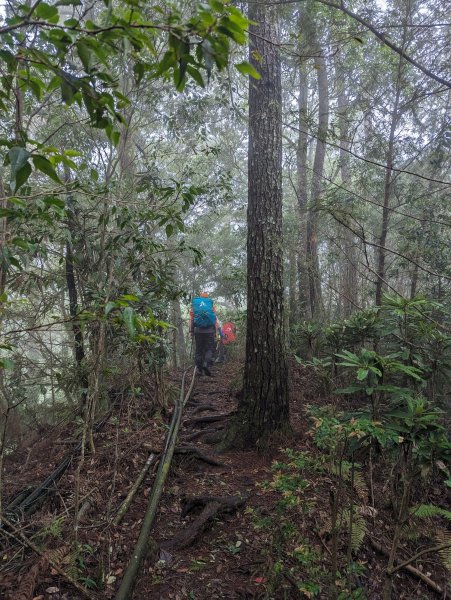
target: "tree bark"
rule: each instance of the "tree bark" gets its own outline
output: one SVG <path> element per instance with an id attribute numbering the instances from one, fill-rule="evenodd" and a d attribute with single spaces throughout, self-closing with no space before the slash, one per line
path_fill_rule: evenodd
<path id="1" fill-rule="evenodd" d="M 335 72 L 337 91 L 337 107 L 338 121 L 340 136 L 340 172 L 342 184 L 346 188 L 352 184 L 352 179 L 350 169 L 350 154 L 346 151 L 350 149 L 348 120 L 347 115 L 349 107 L 345 91 L 344 80 L 344 74 L 337 63 L 335 66 Z M 358 305 L 357 282 L 357 249 L 355 237 L 347 227 L 343 228 L 345 261 L 343 272 L 342 288 L 343 292 L 342 298 L 343 314 L 345 318 L 349 317 Z M 350 212 L 352 209 L 352 196 L 347 199 L 347 207 Z"/>
<path id="2" fill-rule="evenodd" d="M 326 140 L 329 117 L 329 100 L 327 66 L 324 56 L 318 51 L 318 55 L 315 61 L 315 67 L 317 71 L 318 95 L 319 102 L 317 140 L 313 168 L 311 199 L 307 219 L 307 253 L 308 275 L 310 295 L 310 307 L 312 318 L 319 319 L 323 311 L 321 284 L 318 250 L 318 223 L 320 199 L 323 187 L 322 180 L 326 149 Z"/>
<path id="3" fill-rule="evenodd" d="M 391 117 L 390 129 L 386 159 L 386 168 L 384 184 L 384 198 L 382 216 L 381 232 L 378 240 L 379 248 L 377 259 L 376 273 L 377 275 L 375 300 L 377 305 L 381 305 L 383 291 L 385 284 L 385 266 L 387 251 L 385 250 L 389 224 L 390 210 L 390 205 L 393 183 L 394 179 L 392 170 L 394 165 L 395 145 L 395 137 L 396 131 L 401 115 L 400 104 L 403 73 L 403 69 L 405 64 L 405 60 L 401 54 L 398 63 L 396 78 L 396 88 L 395 95 Z M 408 30 L 406 26 L 408 18 L 408 13 L 411 7 L 408 4 L 406 13 L 404 16 L 404 25 L 402 45 L 402 49 L 404 49 L 407 39 Z"/>
<path id="4" fill-rule="evenodd" d="M 289 275 L 288 279 L 289 297 L 289 317 L 288 321 L 290 329 L 295 325 L 298 319 L 298 310 L 296 278 L 297 274 L 297 262 L 296 249 L 295 245 L 291 242 L 288 254 Z"/>
<path id="5" fill-rule="evenodd" d="M 186 345 L 184 333 L 183 328 L 183 321 L 181 313 L 180 303 L 179 299 L 174 300 L 172 305 L 173 313 L 173 317 L 174 321 L 173 324 L 176 328 L 174 332 L 174 342 L 176 349 L 176 353 L 178 364 L 182 366 L 186 360 Z"/>
<path id="6" fill-rule="evenodd" d="M 229 430 L 234 445 L 266 447 L 273 433 L 287 428 L 289 423 L 288 384 L 284 326 L 282 214 L 282 131 L 281 108 L 281 71 L 275 9 L 253 2 L 249 7 L 249 18 L 257 24 L 250 26 L 249 60 L 262 76 L 259 80 L 250 78 L 249 89 L 248 210 L 247 214 L 248 230 L 247 250 L 248 262 L 247 289 L 247 331 L 243 397 L 237 416 Z"/>
<path id="7" fill-rule="evenodd" d="M 308 116 L 308 95 L 306 66 L 303 62 L 299 68 L 299 85 L 298 108 L 299 132 L 297 150 L 297 194 L 299 213 L 299 306 L 299 310 L 304 318 L 310 317 L 310 292 L 308 282 L 307 255 L 307 207 L 308 203 L 307 180 Z M 302 31 L 302 24 L 300 30 Z"/>
<path id="8" fill-rule="evenodd" d="M 378 241 L 379 246 L 377 260 L 377 267 L 376 296 L 375 300 L 377 305 L 381 305 L 385 276 L 385 267 L 387 251 L 385 249 L 389 223 L 390 209 L 390 203 L 393 181 L 392 169 L 394 162 L 394 151 L 395 133 L 399 118 L 399 108 L 400 92 L 399 77 L 392 114 L 386 159 L 386 170 L 384 182 L 384 197 L 382 213 L 382 219 L 380 235 Z"/>
<path id="9" fill-rule="evenodd" d="M 68 194 L 67 202 L 68 214 L 67 227 L 71 237 L 66 241 L 65 264 L 65 272 L 69 301 L 69 313 L 72 320 L 72 330 L 74 343 L 73 349 L 77 372 L 78 382 L 81 392 L 81 405 L 83 408 L 86 404 L 88 385 L 88 376 L 85 363 L 85 352 L 83 331 L 80 323 L 77 319 L 79 311 L 78 295 L 74 264 L 73 241 L 77 234 L 77 226 L 75 220 L 75 213 L 74 200 L 72 194 Z M 70 175 L 69 169 L 65 166 L 65 179 L 68 184 Z"/>

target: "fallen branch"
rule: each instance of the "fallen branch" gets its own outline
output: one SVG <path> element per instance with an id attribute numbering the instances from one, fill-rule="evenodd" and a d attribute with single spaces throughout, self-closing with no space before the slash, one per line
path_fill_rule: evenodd
<path id="1" fill-rule="evenodd" d="M 2 519 L 4 525 L 6 525 L 13 533 L 8 532 L 5 528 L 3 531 L 6 535 L 21 543 L 22 545 L 31 549 L 43 559 L 45 558 L 54 570 L 85 597 L 91 600 L 97 600 L 97 597 L 74 579 L 56 564 L 47 554 L 43 552 L 32 542 L 17 529 L 4 515 Z"/>
<path id="2" fill-rule="evenodd" d="M 451 547 L 451 543 L 444 543 L 427 548 L 419 552 L 415 555 L 411 557 L 403 562 L 397 565 L 392 569 L 390 574 L 392 574 L 403 568 L 408 566 L 422 556 L 426 554 L 434 552 L 438 552 L 441 550 L 447 549 Z"/>
<path id="3" fill-rule="evenodd" d="M 194 385 L 195 379 L 196 369 L 194 369 L 192 380 L 186 396 L 184 394 L 184 384 L 186 372 L 183 377 L 180 396 L 178 401 L 175 406 L 165 445 L 158 468 L 139 536 L 119 589 L 114 600 L 129 600 L 133 594 L 133 589 L 142 563 L 149 550 L 149 541 L 150 533 L 155 517 L 166 479 L 168 475 L 176 443 L 184 406 L 189 398 Z"/>
<path id="4" fill-rule="evenodd" d="M 399 568 L 403 568 L 414 576 L 422 581 L 438 594 L 442 594 L 443 591 L 440 585 L 435 582 L 426 575 L 419 570 L 413 567 L 409 563 L 405 564 L 400 564 Z M 377 542 L 370 538 L 369 540 L 371 545 L 375 550 L 388 557 L 390 553 L 386 549 Z M 398 568 L 398 565 L 391 571 L 395 572 Z"/>
<path id="5" fill-rule="evenodd" d="M 113 519 L 113 523 L 116 527 L 119 524 L 129 508 L 134 497 L 151 465 L 155 463 L 157 456 L 152 452 L 147 459 L 145 464 L 140 472 L 138 476 L 118 511 L 115 518 Z"/>
<path id="6" fill-rule="evenodd" d="M 204 532 L 205 532 L 214 521 L 221 516 L 234 513 L 245 504 L 245 498 L 237 497 L 201 497 L 199 498 L 186 498 L 182 500 L 182 518 L 197 508 L 204 506 L 202 511 L 194 521 L 172 539 L 165 542 L 161 545 L 162 549 L 167 551 L 176 549 L 178 550 L 186 547 L 190 545 Z"/>

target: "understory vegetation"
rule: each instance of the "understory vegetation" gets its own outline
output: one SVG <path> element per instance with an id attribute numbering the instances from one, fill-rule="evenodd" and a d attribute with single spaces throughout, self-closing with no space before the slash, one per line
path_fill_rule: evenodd
<path id="1" fill-rule="evenodd" d="M 447 5 L 439 0 L 309 0 L 281 2 L 94 0 L 9 0 L 0 6 L 0 477 L 0 596 L 10 600 L 101 598 L 223 598 L 377 600 L 446 597 L 451 561 L 450 507 L 451 307 L 451 217 L 450 26 Z M 215 359 L 225 347 L 225 363 L 212 363 L 213 378 L 192 369 L 197 346 L 187 327 L 194 296 L 210 295 L 220 322 L 235 324 L 238 339 L 226 347 L 215 323 Z"/>

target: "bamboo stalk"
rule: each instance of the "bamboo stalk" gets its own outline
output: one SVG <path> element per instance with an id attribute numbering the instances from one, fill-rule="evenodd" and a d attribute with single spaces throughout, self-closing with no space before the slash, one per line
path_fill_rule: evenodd
<path id="1" fill-rule="evenodd" d="M 134 483 L 129 492 L 127 496 L 121 505 L 117 513 L 115 518 L 113 519 L 113 523 L 116 527 L 119 524 L 129 508 L 132 501 L 144 478 L 150 467 L 156 460 L 156 455 L 152 452 L 147 459 L 145 464 Z"/>
<path id="2" fill-rule="evenodd" d="M 186 370 L 183 376 L 180 396 L 174 410 L 164 449 L 162 453 L 154 483 L 138 540 L 134 549 L 126 571 L 123 578 L 119 589 L 114 600 L 129 600 L 132 596 L 133 589 L 142 563 L 148 551 L 149 543 L 149 535 L 156 515 L 157 509 L 169 471 L 177 440 L 177 436 L 182 417 L 183 409 L 192 391 L 195 379 L 196 370 L 195 368 L 190 387 L 185 398 L 184 393 Z"/>

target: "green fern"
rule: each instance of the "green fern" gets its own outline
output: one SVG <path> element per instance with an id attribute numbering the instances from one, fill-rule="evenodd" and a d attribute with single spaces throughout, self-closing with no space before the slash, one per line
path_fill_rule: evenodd
<path id="1" fill-rule="evenodd" d="M 77 547 L 72 548 L 70 554 L 66 557 L 65 561 L 67 564 L 67 572 L 73 579 L 78 580 L 80 573 L 78 561 L 79 557 L 79 551 Z"/>
<path id="2" fill-rule="evenodd" d="M 402 527 L 402 538 L 412 541 L 416 541 L 420 538 L 427 532 L 423 532 L 421 528 L 416 524 L 406 523 Z"/>
<path id="3" fill-rule="evenodd" d="M 368 487 L 360 470 L 360 467 L 354 464 L 354 480 L 353 484 L 359 498 L 365 502 L 368 500 Z M 341 476 L 343 480 L 350 483 L 351 482 L 352 464 L 346 461 L 342 461 L 341 466 L 332 463 L 329 467 L 330 472 L 335 475 Z"/>
<path id="4" fill-rule="evenodd" d="M 364 540 L 367 530 L 366 522 L 362 515 L 356 511 L 354 507 L 353 515 L 353 519 L 351 539 L 351 547 L 353 551 L 359 550 Z M 350 509 L 346 508 L 339 511 L 339 522 L 342 523 L 342 528 L 349 529 L 350 515 Z"/>
<path id="5" fill-rule="evenodd" d="M 56 538 L 62 538 L 62 528 L 66 518 L 65 514 L 64 516 L 56 517 L 42 528 L 38 535 L 44 540 L 49 536 Z"/>
<path id="6" fill-rule="evenodd" d="M 451 511 L 449 511 L 440 507 L 433 505 L 420 504 L 411 508 L 411 512 L 415 517 L 424 518 L 432 518 L 438 516 L 451 520 Z"/>
<path id="7" fill-rule="evenodd" d="M 351 539 L 351 547 L 353 551 L 358 551 L 363 542 L 367 532 L 367 528 L 365 519 L 358 511 L 358 507 L 354 507 L 353 512 L 353 519 Z M 350 515 L 350 508 L 342 508 L 338 510 L 337 521 L 337 527 L 339 531 L 345 533 L 349 531 Z M 328 532 L 332 532 L 332 525 L 330 517 L 327 517 L 324 527 Z"/>

